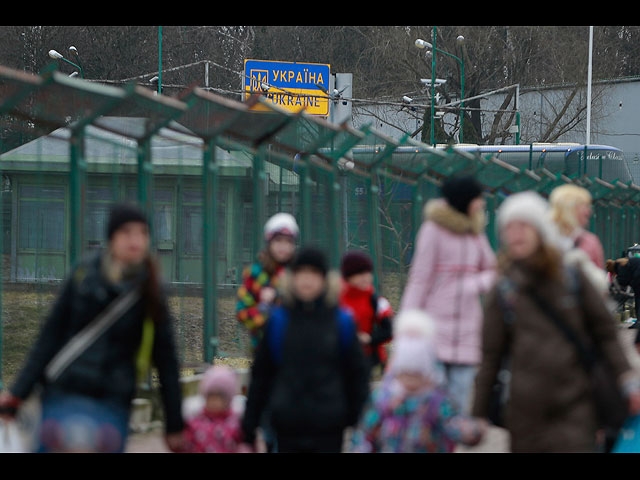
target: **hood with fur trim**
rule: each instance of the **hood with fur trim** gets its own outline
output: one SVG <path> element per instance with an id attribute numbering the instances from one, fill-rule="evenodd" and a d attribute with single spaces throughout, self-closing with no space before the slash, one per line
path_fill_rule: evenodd
<path id="1" fill-rule="evenodd" d="M 454 233 L 459 234 L 479 234 L 484 232 L 486 224 L 486 219 L 484 211 L 478 211 L 472 216 L 466 215 L 452 207 L 444 198 L 437 198 L 427 202 L 423 210 L 423 217 L 425 221 L 429 220 Z"/>
<path id="2" fill-rule="evenodd" d="M 324 294 L 324 298 L 327 305 L 331 307 L 339 305 L 339 297 L 342 285 L 342 279 L 340 273 L 333 271 L 329 271 L 326 276 L 326 288 Z M 292 277 L 293 273 L 289 270 L 285 270 L 279 280 L 277 289 L 283 304 L 288 307 L 292 306 L 295 302 L 292 283 Z"/>

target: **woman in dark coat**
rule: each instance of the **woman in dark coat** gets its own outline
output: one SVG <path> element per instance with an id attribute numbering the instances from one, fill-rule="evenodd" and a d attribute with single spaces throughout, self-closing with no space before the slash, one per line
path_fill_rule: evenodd
<path id="1" fill-rule="evenodd" d="M 56 302 L 47 318 L 23 368 L 9 392 L 4 392 L 0 399 L 0 407 L 17 409 L 39 383 L 42 388 L 42 419 L 39 435 L 39 452 L 68 451 L 123 452 L 126 444 L 131 403 L 136 391 L 138 378 L 136 360 L 141 343 L 145 317 L 153 321 L 153 346 L 151 359 L 158 371 L 165 414 L 166 439 L 170 448 L 177 449 L 182 438 L 181 391 L 171 320 L 154 261 L 149 254 L 149 233 L 146 218 L 135 206 L 119 205 L 111 213 L 108 229 L 109 248 L 103 253 L 78 265 L 66 281 Z M 46 367 L 65 344 L 122 293 L 135 289 L 141 292 L 136 301 L 106 330 L 56 377 L 45 376 Z"/>
<path id="2" fill-rule="evenodd" d="M 561 256 L 555 248 L 554 231 L 548 226 L 546 201 L 531 191 L 507 197 L 499 212 L 498 219 L 503 249 L 500 256 L 498 285 L 486 297 L 483 333 L 483 358 L 476 380 L 476 392 L 472 415 L 484 418 L 488 416 L 490 392 L 498 371 L 502 352 L 506 349 L 510 352 L 511 376 L 509 399 L 504 410 L 505 425 L 510 434 L 512 452 L 596 452 L 598 447 L 596 439 L 599 428 L 595 405 L 590 392 L 590 382 L 576 349 L 534 300 L 534 293 L 542 298 L 564 318 L 580 337 L 596 346 L 607 361 L 629 399 L 631 413 L 637 413 L 639 396 L 638 379 L 624 355 L 618 340 L 616 326 L 601 297 L 580 270 L 574 273 L 579 289 L 573 289 Z"/>

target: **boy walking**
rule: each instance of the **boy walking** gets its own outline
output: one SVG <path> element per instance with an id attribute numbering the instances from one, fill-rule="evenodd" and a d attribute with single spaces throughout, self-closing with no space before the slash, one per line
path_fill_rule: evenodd
<path id="1" fill-rule="evenodd" d="M 357 423 L 361 410 L 369 395 L 368 370 L 363 352 L 356 335 L 355 325 L 350 314 L 338 306 L 339 278 L 327 271 L 326 260 L 322 252 L 314 249 L 303 249 L 291 264 L 291 272 L 284 276 L 279 285 L 282 304 L 273 309 L 269 318 L 252 367 L 251 378 L 243 424 L 245 442 L 253 443 L 263 410 L 269 407 L 271 424 L 277 435 L 278 452 L 341 452 L 344 430 Z"/>

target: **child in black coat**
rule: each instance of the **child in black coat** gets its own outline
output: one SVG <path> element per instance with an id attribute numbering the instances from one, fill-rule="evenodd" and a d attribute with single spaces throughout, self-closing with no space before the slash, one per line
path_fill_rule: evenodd
<path id="1" fill-rule="evenodd" d="M 266 408 L 270 408 L 271 424 L 276 433 L 278 452 L 341 452 L 344 430 L 356 424 L 369 392 L 367 364 L 356 334 L 355 324 L 350 314 L 338 305 L 339 279 L 333 272 L 329 273 L 323 253 L 312 248 L 301 251 L 291 266 L 291 272 L 279 283 L 282 304 L 271 312 L 252 367 L 251 379 L 243 422 L 245 441 L 253 444 L 262 413 Z"/>

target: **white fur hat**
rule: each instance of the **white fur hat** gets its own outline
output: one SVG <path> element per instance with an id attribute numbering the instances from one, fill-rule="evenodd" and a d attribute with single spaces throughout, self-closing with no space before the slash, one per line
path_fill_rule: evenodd
<path id="1" fill-rule="evenodd" d="M 560 239 L 555 226 L 549 216 L 549 204 L 542 196 L 535 192 L 531 191 L 523 192 L 510 195 L 501 205 L 498 210 L 497 217 L 498 228 L 501 230 L 510 222 L 516 220 L 528 223 L 534 227 L 539 233 L 542 238 L 543 242 L 556 246 L 560 245 Z"/>
<path id="2" fill-rule="evenodd" d="M 282 212 L 276 214 L 269 218 L 264 227 L 264 237 L 266 241 L 270 241 L 276 234 L 282 234 L 297 238 L 299 234 L 299 228 L 295 219 L 291 214 Z"/>
<path id="3" fill-rule="evenodd" d="M 419 336 L 430 340 L 434 337 L 435 331 L 435 325 L 432 318 L 426 312 L 416 309 L 411 309 L 407 310 L 401 310 L 395 317 L 393 325 L 393 336 L 398 337 L 403 335 L 412 336 Z"/>
<path id="4" fill-rule="evenodd" d="M 401 310 L 395 318 L 394 323 L 394 336 L 387 374 L 391 376 L 397 375 L 403 372 L 411 372 L 420 373 L 438 384 L 444 384 L 444 378 L 437 359 L 435 334 L 436 328 L 433 318 L 425 312 L 417 309 Z"/>

